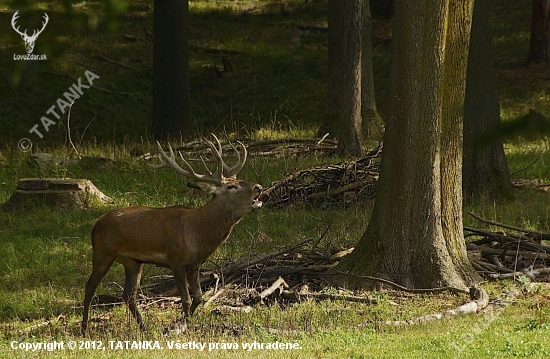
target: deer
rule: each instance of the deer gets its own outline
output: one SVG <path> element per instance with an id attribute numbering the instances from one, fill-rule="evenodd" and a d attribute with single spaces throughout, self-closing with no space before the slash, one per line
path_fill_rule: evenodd
<path id="1" fill-rule="evenodd" d="M 237 163 L 230 168 L 224 161 L 222 147 L 217 137 L 212 134 L 217 144 L 205 139 L 212 152 L 211 160 L 201 159 L 206 169 L 206 174 L 198 174 L 180 152 L 178 152 L 185 169 L 178 164 L 172 147 L 168 145 L 169 155 L 165 152 L 158 141 L 160 165 L 150 165 L 156 168 L 169 168 L 195 182 L 188 182 L 188 186 L 212 195 L 211 199 L 204 206 L 195 208 L 179 205 L 161 208 L 140 206 L 116 208 L 98 218 L 92 230 L 92 272 L 85 286 L 85 295 L 81 334 L 86 335 L 90 305 L 96 290 L 105 275 L 115 261 L 123 265 L 125 272 L 125 281 L 122 298 L 143 332 L 146 327 L 136 305 L 135 297 L 139 286 L 144 262 L 171 269 L 181 298 L 182 310 L 182 324 L 186 326 L 187 321 L 202 301 L 199 273 L 201 265 L 227 240 L 236 224 L 248 213 L 262 206 L 260 199 L 263 189 L 260 184 L 239 180 L 235 177 L 244 167 L 247 157 L 246 147 L 238 141 L 243 153 L 242 159 L 237 148 L 231 143 L 232 148 L 236 153 Z M 209 170 L 207 163 L 216 163 L 214 174 Z"/>
<path id="2" fill-rule="evenodd" d="M 27 29 L 23 32 L 19 31 L 19 26 L 16 27 L 16 22 L 19 16 L 17 10 L 12 17 L 11 24 L 14 30 L 21 36 L 24 41 L 26 50 L 28 54 L 31 54 L 33 51 L 36 39 L 45 28 L 49 20 L 48 14 L 44 13 L 44 20 L 42 23 L 42 28 L 39 30 L 33 30 L 33 35 L 29 36 L 27 34 Z"/>

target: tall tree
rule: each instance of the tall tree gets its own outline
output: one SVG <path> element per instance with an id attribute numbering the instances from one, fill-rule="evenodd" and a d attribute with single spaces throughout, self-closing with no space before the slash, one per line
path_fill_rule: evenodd
<path id="1" fill-rule="evenodd" d="M 465 103 L 464 107 L 463 194 L 466 201 L 478 198 L 494 199 L 500 197 L 510 197 L 512 193 L 512 187 L 509 177 L 509 171 L 502 142 L 497 134 L 501 124 L 499 99 L 492 47 L 492 34 L 490 20 L 490 0 L 475 0 L 473 15 L 467 71 Z"/>
<path id="2" fill-rule="evenodd" d="M 383 136 L 384 123 L 379 115 L 376 103 L 374 87 L 373 64 L 372 33 L 372 18 L 369 4 L 369 0 L 363 0 L 362 28 L 361 49 L 361 117 L 364 137 L 368 139 L 380 140 Z"/>
<path id="3" fill-rule="evenodd" d="M 342 75 L 341 102 L 341 114 L 340 125 L 338 136 L 338 147 L 341 154 L 351 156 L 359 157 L 363 155 L 363 151 L 361 141 L 362 125 L 361 108 L 361 86 L 362 78 L 361 69 L 362 65 L 361 61 L 362 20 L 362 14 L 363 0 L 345 0 L 343 3 L 343 38 L 342 66 L 340 70 Z"/>
<path id="4" fill-rule="evenodd" d="M 392 60 L 392 76 L 391 117 L 387 120 L 382 162 L 376 201 L 370 223 L 355 249 L 336 269 L 382 277 L 412 288 L 426 288 L 448 285 L 464 288 L 479 279 L 468 260 L 462 229 L 461 165 L 462 161 L 462 125 L 467 55 L 473 0 L 396 0 Z"/>
<path id="5" fill-rule="evenodd" d="M 322 135 L 328 132 L 338 136 L 340 152 L 345 155 L 358 156 L 362 155 L 361 140 L 362 131 L 379 139 L 382 125 L 376 107 L 374 95 L 374 83 L 372 73 L 371 25 L 368 0 L 328 0 L 329 36 L 329 74 L 327 100 L 327 115 L 318 133 Z"/>
<path id="6" fill-rule="evenodd" d="M 154 34 L 153 57 L 153 126 L 154 136 L 158 139 L 168 137 L 189 136 L 193 128 L 190 111 L 189 64 L 188 44 L 189 32 L 189 17 L 188 0 L 154 0 Z"/>
<path id="7" fill-rule="evenodd" d="M 532 0 L 531 30 L 528 60 L 530 62 L 550 62 L 550 0 Z"/>
<path id="8" fill-rule="evenodd" d="M 318 132 L 320 137 L 326 133 L 330 133 L 336 135 L 339 127 L 340 112 L 342 111 L 341 98 L 342 78 L 341 73 L 341 66 L 343 59 L 343 43 L 342 39 L 343 33 L 343 8 L 340 1 L 336 0 L 328 0 L 327 10 L 328 14 L 328 79 L 326 116 Z"/>

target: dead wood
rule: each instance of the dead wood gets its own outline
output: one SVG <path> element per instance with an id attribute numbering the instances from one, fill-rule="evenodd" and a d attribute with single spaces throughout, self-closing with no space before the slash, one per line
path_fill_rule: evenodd
<path id="1" fill-rule="evenodd" d="M 489 277 L 495 279 L 511 278 L 515 278 L 521 276 L 528 276 L 534 280 L 540 279 L 539 280 L 543 279 L 548 281 L 549 277 L 538 278 L 539 276 L 544 274 L 546 275 L 550 274 L 550 268 L 541 268 L 537 269 L 527 268 L 520 272 L 510 272 L 502 274 L 498 273 L 494 273 L 488 274 Z"/>
<path id="2" fill-rule="evenodd" d="M 296 293 L 298 298 L 303 297 L 308 298 L 312 298 L 320 300 L 337 300 L 344 301 L 357 302 L 371 304 L 377 304 L 379 299 L 368 297 L 362 297 L 350 295 L 335 294 L 323 293 Z"/>
<path id="3" fill-rule="evenodd" d="M 272 285 L 263 291 L 257 296 L 257 300 L 259 301 L 263 300 L 267 297 L 272 295 L 274 292 L 278 291 L 279 296 L 283 291 L 284 289 L 288 289 L 289 287 L 282 277 L 279 277 Z"/>
<path id="4" fill-rule="evenodd" d="M 478 220 L 484 223 L 519 232 L 527 234 L 529 239 L 538 240 L 538 241 L 545 240 L 547 241 L 550 240 L 550 234 L 543 233 L 543 232 L 524 229 L 517 227 L 508 225 L 490 220 L 485 219 L 472 213 L 473 212 L 468 212 L 469 215 Z M 547 248 L 550 249 L 550 247 Z"/>
<path id="5" fill-rule="evenodd" d="M 496 232 L 464 226 L 466 238 L 479 237 L 478 239 L 469 241 L 466 245 L 470 260 L 475 269 L 479 271 L 482 276 L 491 279 L 507 278 L 521 276 L 529 276 L 532 280 L 549 281 L 547 268 L 550 268 L 550 247 L 541 242 L 550 239 L 550 234 L 516 227 L 485 219 L 474 214 L 468 213 L 482 223 L 512 231 L 507 233 L 503 231 Z"/>
<path id="6" fill-rule="evenodd" d="M 326 275 L 345 276 L 349 276 L 361 279 L 378 282 L 388 285 L 398 290 L 404 291 L 410 293 L 414 293 L 418 294 L 423 293 L 437 293 L 441 292 L 462 293 L 469 293 L 469 291 L 465 289 L 450 286 L 435 288 L 408 288 L 396 283 L 386 279 L 370 276 L 365 275 L 361 275 L 353 273 L 340 272 L 334 271 L 336 272 L 324 273 L 322 274 Z"/>
<path id="7" fill-rule="evenodd" d="M 454 309 L 448 310 L 444 312 L 425 315 L 410 320 L 394 321 L 386 321 L 385 324 L 394 326 L 415 324 L 420 323 L 424 323 L 430 321 L 453 317 L 458 315 L 473 314 L 477 313 L 488 306 L 489 300 L 488 295 L 484 289 L 475 286 L 470 288 L 470 301 Z"/>
<path id="8" fill-rule="evenodd" d="M 308 238 L 275 251 L 263 254 L 250 258 L 248 257 L 242 258 L 225 266 L 221 268 L 220 272 L 229 280 L 236 276 L 238 271 L 256 264 L 266 262 L 268 259 L 286 254 L 291 252 L 303 246 L 309 242 L 313 240 L 313 238 Z"/>
<path id="9" fill-rule="evenodd" d="M 374 198 L 376 184 L 378 179 L 381 151 L 380 146 L 360 159 L 353 161 L 321 166 L 314 168 L 296 171 L 290 174 L 283 179 L 272 184 L 262 195 L 262 200 L 271 208 L 277 209 L 297 203 L 316 206 L 328 204 L 333 204 L 359 203 L 363 200 Z"/>
<path id="10" fill-rule="evenodd" d="M 247 148 L 249 156 L 264 157 L 305 157 L 313 155 L 334 156 L 337 150 L 337 141 L 329 139 L 325 138 L 290 138 L 271 140 L 250 140 L 242 139 L 241 141 Z M 208 145 L 202 141 L 194 141 L 186 144 L 175 147 L 175 150 L 191 155 L 195 154 L 199 156 L 209 150 Z M 225 153 L 230 153 L 231 147 L 227 145 L 223 147 Z"/>

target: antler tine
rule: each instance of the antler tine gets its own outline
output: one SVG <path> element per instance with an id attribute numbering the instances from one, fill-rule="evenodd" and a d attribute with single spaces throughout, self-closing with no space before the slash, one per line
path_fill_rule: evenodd
<path id="1" fill-rule="evenodd" d="M 43 16 L 45 21 L 42 22 L 42 29 L 38 32 L 41 33 L 43 31 L 48 23 L 49 19 L 48 15 L 45 13 L 44 12 L 44 16 Z"/>
<path id="2" fill-rule="evenodd" d="M 161 163 L 160 165 L 151 165 L 152 167 L 157 168 L 169 167 L 181 174 L 187 177 L 194 179 L 198 181 L 206 182 L 221 183 L 222 178 L 221 175 L 217 175 L 217 170 L 215 174 L 203 175 L 197 174 L 189 163 L 185 159 L 179 151 L 178 153 L 182 161 L 188 170 L 182 169 L 178 164 L 175 158 L 174 152 L 170 144 L 168 145 L 170 156 L 164 151 L 160 143 L 157 141 L 159 152 L 162 158 L 160 159 Z M 165 161 L 162 160 L 163 157 Z"/>
<path id="3" fill-rule="evenodd" d="M 42 28 L 39 30 L 33 30 L 33 35 L 30 37 L 33 38 L 34 38 L 38 36 L 45 28 L 48 23 L 49 19 L 49 18 L 45 12 L 43 17 L 45 21 L 42 22 Z"/>
<path id="4" fill-rule="evenodd" d="M 238 161 L 236 165 L 232 167 L 230 167 L 224 162 L 223 157 L 222 147 L 220 142 L 216 135 L 210 134 L 215 138 L 217 145 L 217 149 L 213 142 L 205 138 L 206 141 L 209 145 L 214 154 L 218 158 L 219 164 L 218 168 L 222 167 L 223 169 L 224 176 L 228 177 L 235 177 L 243 168 L 247 158 L 247 152 L 246 148 L 242 142 L 237 141 L 243 150 L 243 157 L 242 162 L 240 153 L 234 145 L 230 143 L 230 145 L 237 155 L 237 159 Z"/>
<path id="5" fill-rule="evenodd" d="M 213 154 L 218 160 L 218 163 L 220 160 L 223 164 L 223 152 L 221 144 L 218 138 L 214 134 L 210 134 L 213 136 L 217 143 L 218 146 L 217 149 L 213 142 L 204 137 L 204 139 L 207 143 L 211 149 Z"/>
<path id="6" fill-rule="evenodd" d="M 203 156 L 200 156 L 200 159 L 204 166 L 207 172 L 211 175 L 212 175 L 212 173 L 208 167 L 206 163 L 208 162 L 206 161 L 210 162 L 212 161 L 206 160 L 205 160 Z"/>
<path id="7" fill-rule="evenodd" d="M 24 33 L 23 33 L 19 30 L 19 26 L 16 27 L 16 20 L 19 18 L 18 9 L 14 14 L 12 18 L 11 24 L 15 31 L 21 35 L 22 36 L 27 36 L 26 31 L 26 29 Z"/>
<path id="8" fill-rule="evenodd" d="M 226 165 L 223 159 L 223 153 L 221 144 L 218 138 L 213 134 L 210 134 L 213 136 L 217 143 L 218 147 L 216 149 L 216 145 L 211 141 L 205 138 L 204 139 L 210 147 L 214 157 L 217 158 L 217 166 L 213 176 L 220 177 L 218 178 L 223 179 L 223 170 Z"/>
<path id="9" fill-rule="evenodd" d="M 243 158 L 241 162 L 241 157 L 240 153 L 236 147 L 232 144 L 230 144 L 234 151 L 236 152 L 238 161 L 236 165 L 230 168 L 226 165 L 225 164 L 224 168 L 226 171 L 228 177 L 236 177 L 237 174 L 241 171 L 245 164 L 247 159 L 247 150 L 245 146 L 242 142 L 238 141 L 237 142 L 241 147 L 243 150 Z"/>

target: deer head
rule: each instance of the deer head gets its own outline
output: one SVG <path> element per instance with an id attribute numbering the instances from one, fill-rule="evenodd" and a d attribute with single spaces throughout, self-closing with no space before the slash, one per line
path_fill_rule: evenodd
<path id="1" fill-rule="evenodd" d="M 213 195 L 212 199 L 202 207 L 196 208 L 177 206 L 163 208 L 141 207 L 128 207 L 115 209 L 105 214 L 97 220 L 92 231 L 93 261 L 93 271 L 86 285 L 82 326 L 82 334 L 86 332 L 90 304 L 96 289 L 115 260 L 125 267 L 126 276 L 123 297 L 141 328 L 145 329 L 142 320 L 135 304 L 135 293 L 139 285 L 143 263 L 150 263 L 171 268 L 182 299 L 184 323 L 202 301 L 202 295 L 199 278 L 199 268 L 229 236 L 233 228 L 246 213 L 263 205 L 259 199 L 263 188 L 258 184 L 237 180 L 236 176 L 242 170 L 247 158 L 247 149 L 242 143 L 238 142 L 242 150 L 242 156 L 235 146 L 231 145 L 236 154 L 237 162 L 234 166 L 228 166 L 223 159 L 222 147 L 217 137 L 213 135 L 216 143 L 206 140 L 212 155 L 208 160 L 201 156 L 199 160 L 204 165 L 206 172 L 199 175 L 184 157 L 178 153 L 184 168 L 179 165 L 172 147 L 168 145 L 168 153 L 158 144 L 161 164 L 153 166 L 159 168 L 167 167 L 195 181 L 190 187 L 196 188 Z M 207 166 L 212 163 L 216 163 L 216 169 L 212 172 Z"/>
<path id="2" fill-rule="evenodd" d="M 21 36 L 24 41 L 26 50 L 28 54 L 31 54 L 34 48 L 35 42 L 39 34 L 43 31 L 47 24 L 49 19 L 46 13 L 44 13 L 44 20 L 42 23 L 42 28 L 39 30 L 33 30 L 33 35 L 29 36 L 27 34 L 27 29 L 23 32 L 19 31 L 19 26 L 16 27 L 16 21 L 19 16 L 17 10 L 12 17 L 11 24 L 13 28 L 17 33 L 21 35 Z"/>
<path id="3" fill-rule="evenodd" d="M 259 199 L 262 190 L 261 186 L 236 179 L 237 174 L 242 170 L 247 158 L 247 151 L 245 146 L 241 142 L 237 141 L 243 151 L 242 159 L 238 149 L 231 144 L 231 145 L 237 156 L 237 164 L 230 168 L 223 160 L 223 152 L 222 147 L 217 137 L 212 134 L 216 142 L 217 146 L 211 141 L 205 139 L 210 148 L 212 153 L 212 158 L 205 160 L 201 155 L 201 160 L 206 170 L 206 174 L 197 174 L 189 163 L 183 156 L 179 153 L 182 162 L 187 169 L 181 168 L 177 162 L 173 150 L 169 144 L 169 156 L 163 149 L 159 142 L 157 142 L 161 159 L 161 164 L 153 167 L 159 168 L 168 167 L 183 175 L 196 181 L 195 183 L 189 183 L 188 186 L 199 189 L 207 193 L 212 194 L 225 204 L 227 208 L 233 209 L 235 217 L 240 217 L 253 209 L 261 207 L 262 203 Z M 216 163 L 216 170 L 212 173 L 206 163 Z M 241 194 L 244 192 L 251 192 L 255 194 L 252 200 Z"/>

